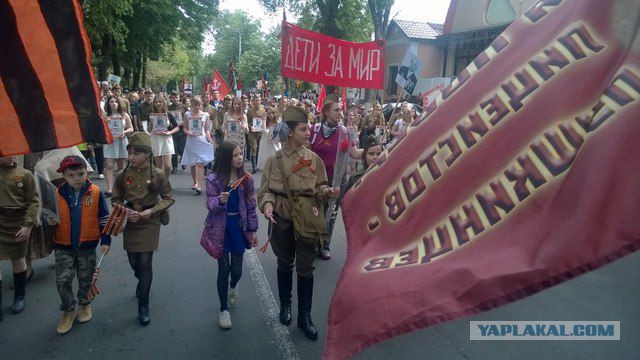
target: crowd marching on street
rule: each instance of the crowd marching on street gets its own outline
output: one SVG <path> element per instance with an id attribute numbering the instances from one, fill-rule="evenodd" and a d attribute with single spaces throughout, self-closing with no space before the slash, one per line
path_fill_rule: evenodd
<path id="1" fill-rule="evenodd" d="M 228 95 L 221 98 L 217 90 L 200 95 L 186 96 L 175 91 L 167 94 L 146 89 L 125 93 L 119 85 L 101 82 L 101 115 L 115 139 L 111 144 L 85 143 L 47 168 L 63 178 L 51 181 L 56 187 L 57 217 L 41 211 L 36 180 L 31 172 L 17 165 L 14 157 L 0 157 L 0 208 L 12 210 L 0 212 L 0 259 L 12 262 L 14 295 L 11 313 L 18 314 L 29 309 L 27 284 L 34 274 L 30 261 L 55 253 L 56 288 L 60 297 L 61 317 L 56 329 L 58 334 L 68 334 L 75 322 L 84 323 L 92 319 L 91 301 L 95 296 L 94 284 L 100 270 L 96 248 L 102 256 L 110 251 L 111 239 L 110 223 L 117 210 L 126 208 L 126 224 L 123 230 L 123 246 L 137 282 L 135 293 L 138 300 L 137 317 L 141 326 L 150 325 L 150 297 L 153 275 L 153 255 L 160 245 L 160 226 L 170 226 L 169 209 L 175 202 L 170 181 L 172 174 L 189 171 L 193 181 L 193 194 L 196 198 L 204 192 L 207 214 L 200 242 L 204 250 L 218 262 L 217 289 L 220 302 L 218 325 L 223 329 L 232 329 L 229 307 L 238 301 L 237 284 L 241 280 L 244 251 L 257 246 L 258 211 L 269 221 L 269 242 L 277 259 L 277 280 L 280 305 L 279 321 L 284 325 L 291 325 L 293 277 L 295 267 L 298 304 L 297 325 L 307 338 L 315 340 L 319 336 L 311 318 L 315 258 L 330 260 L 333 228 L 342 197 L 383 151 L 383 146 L 400 140 L 417 114 L 404 102 L 386 120 L 377 101 L 368 109 L 363 103 L 352 103 L 346 110 L 337 94 L 331 94 L 318 104 L 314 94 L 305 91 L 300 98 L 270 97 L 264 94 Z M 51 240 L 53 246 L 38 245 L 38 237 Z M 105 180 L 102 189 L 91 181 L 91 177 Z M 72 290 L 75 276 L 78 280 L 77 297 Z M 43 231 L 53 233 L 52 237 L 42 236 Z M 261 182 L 254 179 L 260 172 Z"/>

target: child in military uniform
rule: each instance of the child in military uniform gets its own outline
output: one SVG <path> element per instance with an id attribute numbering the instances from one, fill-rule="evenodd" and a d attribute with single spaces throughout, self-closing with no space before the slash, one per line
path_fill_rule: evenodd
<path id="1" fill-rule="evenodd" d="M 63 315 L 57 326 L 58 334 L 67 334 L 71 329 L 76 316 L 75 309 L 75 298 L 73 292 L 73 280 L 77 273 L 78 283 L 78 321 L 82 324 L 92 319 L 92 310 L 87 295 L 92 284 L 92 278 L 96 268 L 96 247 L 100 242 L 102 254 L 108 253 L 111 241 L 110 236 L 101 233 L 109 218 L 109 209 L 104 196 L 99 187 L 87 179 L 87 169 L 86 162 L 79 156 L 66 156 L 61 162 L 57 172 L 62 173 L 65 181 L 57 190 L 57 199 L 60 219 L 59 223 L 48 217 L 48 224 L 55 227 L 54 247 L 55 251 L 56 284 L 61 300 L 61 310 Z"/>
<path id="2" fill-rule="evenodd" d="M 130 209 L 128 216 L 128 221 L 123 233 L 123 244 L 128 256 L 129 262 L 138 281 L 136 292 L 138 300 L 138 318 L 141 325 L 145 326 L 150 323 L 149 306 L 149 294 L 152 281 L 152 261 L 153 253 L 158 247 L 161 223 L 166 225 L 168 221 L 168 209 L 175 202 L 172 196 L 172 188 L 164 171 L 153 166 L 152 161 L 153 157 L 150 136 L 143 132 L 136 132 L 130 136 L 128 147 L 128 166 L 117 175 L 112 196 L 112 203 L 122 205 Z"/>
<path id="3" fill-rule="evenodd" d="M 39 202 L 34 179 L 32 173 L 16 164 L 14 157 L 0 157 L 0 260 L 12 260 L 14 283 L 14 302 L 12 308 L 12 313 L 17 314 L 23 311 L 25 307 L 25 287 L 27 279 L 27 269 L 26 258 L 29 240 L 32 228 L 36 223 L 39 210 Z M 0 321 L 3 317 L 2 308 L 2 275 L 0 271 Z"/>
<path id="4" fill-rule="evenodd" d="M 294 106 L 286 109 L 282 116 L 282 122 L 275 127 L 274 133 L 284 145 L 283 149 L 268 158 L 265 165 L 261 186 L 258 196 L 259 206 L 265 217 L 271 222 L 272 230 L 271 243 L 277 259 L 277 274 L 280 303 L 280 322 L 288 326 L 291 322 L 292 269 L 295 261 L 297 276 L 298 310 L 298 326 L 308 338 L 315 340 L 318 335 L 310 316 L 313 293 L 313 262 L 316 254 L 315 245 L 318 239 L 326 233 L 323 217 L 322 203 L 330 197 L 339 197 L 339 189 L 330 188 L 327 184 L 327 175 L 323 161 L 314 153 L 306 148 L 310 133 L 306 111 Z"/>

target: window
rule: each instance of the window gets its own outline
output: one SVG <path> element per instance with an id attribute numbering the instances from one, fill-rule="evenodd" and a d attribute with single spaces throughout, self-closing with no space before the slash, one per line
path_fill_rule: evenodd
<path id="1" fill-rule="evenodd" d="M 512 22 L 515 18 L 516 14 L 511 4 L 510 0 L 489 0 L 485 14 L 485 19 L 488 24 L 500 24 L 508 22 Z"/>
<path id="2" fill-rule="evenodd" d="M 389 76 L 388 81 L 389 81 L 388 88 L 388 94 L 396 94 L 397 92 L 397 84 L 395 80 L 396 77 L 398 73 L 398 66 L 390 66 L 388 72 Z"/>

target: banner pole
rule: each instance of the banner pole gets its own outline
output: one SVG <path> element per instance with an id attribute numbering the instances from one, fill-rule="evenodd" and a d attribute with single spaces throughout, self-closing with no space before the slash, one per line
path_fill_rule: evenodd
<path id="1" fill-rule="evenodd" d="M 391 119 L 396 113 L 400 103 L 400 98 L 401 100 L 403 93 L 404 95 L 404 87 L 402 87 L 399 95 L 397 101 L 396 99 L 396 104 L 392 113 L 389 119 L 389 122 Z M 384 125 L 388 125 L 388 124 L 385 120 L 386 124 Z"/>

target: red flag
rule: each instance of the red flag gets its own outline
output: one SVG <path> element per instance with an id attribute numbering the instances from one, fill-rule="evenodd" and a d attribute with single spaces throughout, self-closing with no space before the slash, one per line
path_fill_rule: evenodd
<path id="1" fill-rule="evenodd" d="M 322 84 L 360 88 L 366 88 L 383 89 L 385 74 L 385 40 L 380 40 L 364 43 L 355 43 L 339 39 L 301 28 L 283 20 L 282 27 L 281 66 L 282 76 Z"/>
<path id="2" fill-rule="evenodd" d="M 212 86 L 213 90 L 218 90 L 220 97 L 220 98 L 224 98 L 225 96 L 231 92 L 231 88 L 229 86 L 224 80 L 220 74 L 217 70 L 214 70 L 212 82 Z"/>
<path id="3" fill-rule="evenodd" d="M 321 85 L 320 93 L 318 98 L 317 105 L 317 110 L 319 113 L 322 109 L 323 104 L 324 106 L 324 101 L 326 97 L 326 91 L 324 85 Z"/>
<path id="4" fill-rule="evenodd" d="M 9 156 L 69 147 L 86 142 L 111 143 L 113 138 L 106 124 L 100 117 L 99 100 L 100 94 L 91 65 L 91 51 L 89 39 L 84 26 L 82 10 L 79 2 L 71 0 L 41 2 L 31 0 L 27 1 L 0 1 L 0 96 L 0 128 L 11 132 L 11 136 L 4 136 L 0 142 L 0 156 Z M 39 106 L 32 105 L 35 98 Z"/>
<path id="5" fill-rule="evenodd" d="M 365 347 L 403 333 L 480 312 L 520 299 L 596 268 L 640 248 L 640 157 L 638 150 L 640 107 L 640 49 L 637 45 L 637 18 L 621 28 L 614 17 L 623 5 L 625 14 L 638 14 L 640 3 L 592 0 L 577 1 L 541 1 L 507 29 L 450 84 L 409 128 L 406 136 L 384 152 L 361 180 L 344 198 L 343 214 L 348 240 L 348 255 L 330 307 L 328 333 L 324 355 L 325 359 L 345 359 Z"/>

